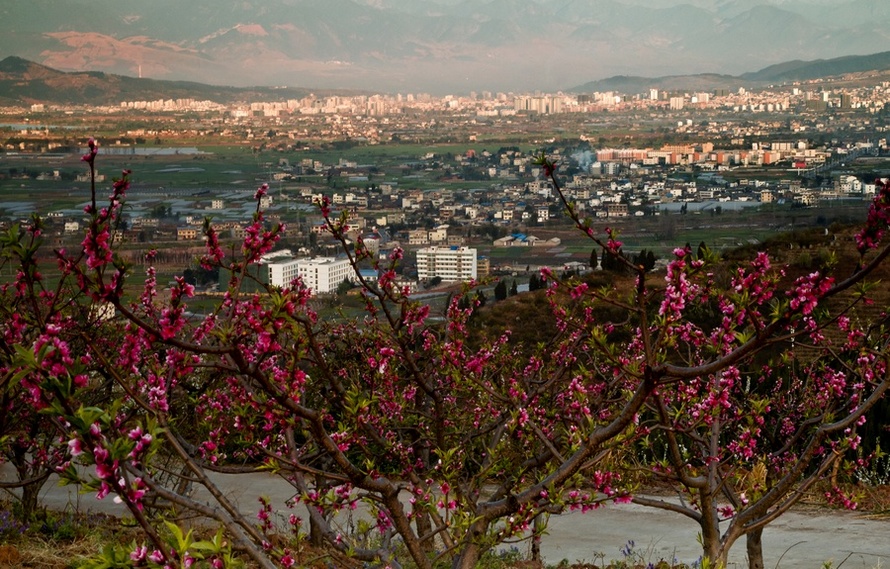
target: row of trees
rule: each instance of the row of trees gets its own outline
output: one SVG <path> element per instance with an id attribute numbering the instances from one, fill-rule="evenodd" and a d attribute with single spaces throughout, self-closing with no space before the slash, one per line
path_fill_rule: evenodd
<path id="1" fill-rule="evenodd" d="M 621 249 L 615 252 L 610 251 L 607 249 L 600 250 L 600 247 L 594 247 L 591 252 L 589 264 L 592 269 L 596 269 L 598 265 L 605 271 L 622 274 L 633 274 L 641 269 L 645 272 L 652 271 L 655 267 L 657 259 L 653 251 L 644 249 L 639 252 L 628 259 Z M 601 256 L 601 261 L 597 261 Z"/>
<path id="2" fill-rule="evenodd" d="M 345 217 L 337 217 L 326 200 L 318 205 L 329 229 L 353 263 L 374 262 L 380 276 L 375 287 L 365 283 L 366 315 L 362 320 L 321 321 L 310 307 L 311 292 L 299 281 L 258 294 L 241 289 L 261 256 L 274 248 L 286 227 L 268 223 L 258 206 L 242 246 L 224 250 L 208 222 L 204 269 L 224 268 L 234 277 L 217 307 L 198 317 L 188 310 L 194 287 L 180 277 L 162 294 L 153 268 L 133 287 L 136 274 L 115 254 L 112 234 L 126 200 L 127 171 L 115 183 L 108 203 L 100 207 L 95 190 L 87 210 L 92 220 L 80 251 L 46 253 L 38 220 L 9 230 L 2 242 L 5 263 L 16 266 L 16 277 L 4 287 L 0 378 L 4 400 L 2 451 L 16 465 L 25 494 L 52 471 L 101 495 L 116 494 L 144 531 L 145 541 L 125 550 L 106 550 L 105 557 L 140 566 L 187 566 L 200 557 L 217 566 L 231 564 L 234 547 L 259 567 L 298 566 L 308 540 L 342 559 L 395 567 L 407 560 L 426 569 L 445 561 L 455 568 L 473 568 L 487 551 L 506 540 L 539 536 L 548 515 L 569 510 L 591 510 L 610 500 L 633 500 L 683 513 L 700 525 L 704 556 L 715 564 L 725 563 L 731 547 L 746 535 L 752 567 L 761 567 L 760 532 L 837 465 L 853 468 L 868 458 L 856 456 L 858 425 L 888 388 L 886 321 L 856 321 L 852 311 L 869 300 L 868 277 L 890 252 L 880 241 L 888 224 L 890 184 L 883 184 L 858 239 L 860 260 L 842 279 L 829 270 L 791 278 L 765 254 L 731 267 L 679 247 L 662 275 L 624 258 L 616 233 L 596 234 L 565 201 L 566 212 L 597 247 L 636 276 L 631 290 L 558 279 L 545 269 L 542 273 L 555 331 L 535 345 L 514 343 L 509 332 L 470 343 L 468 321 L 479 301 L 471 290 L 454 298 L 441 321 L 394 283 L 400 249 L 381 262 L 364 248 L 348 249 Z M 259 512 L 245 512 L 229 501 L 210 474 L 267 471 L 293 485 L 295 500 L 309 509 L 262 501 Z M 217 523 L 227 538 L 195 542 L 177 528 L 175 515 L 185 509 Z M 634 484 L 651 475 L 673 486 L 685 498 L 680 504 L 634 497 Z M 362 504 L 366 518 L 352 529 L 342 524 L 344 514 Z M 561 194 L 553 163 L 542 156 L 539 164 Z M 85 159 L 92 171 L 98 150 L 93 142 Z M 60 278 L 44 278 L 49 256 Z M 201 486 L 212 502 L 195 500 L 194 486 Z M 838 489 L 831 499 L 849 500 Z"/>
<path id="3" fill-rule="evenodd" d="M 494 289 L 495 299 L 499 301 L 504 300 L 509 296 L 515 296 L 518 292 L 518 286 L 516 280 L 513 280 L 511 285 L 508 290 L 506 280 L 499 280 Z"/>

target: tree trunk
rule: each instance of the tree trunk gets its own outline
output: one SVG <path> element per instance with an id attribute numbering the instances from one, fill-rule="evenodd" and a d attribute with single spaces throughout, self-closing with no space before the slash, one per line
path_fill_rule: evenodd
<path id="1" fill-rule="evenodd" d="M 432 524 L 429 513 L 422 507 L 415 504 L 412 509 L 412 513 L 415 519 L 417 537 L 429 536 L 432 532 Z M 435 552 L 435 536 L 421 542 L 421 546 L 427 554 Z"/>
<path id="2" fill-rule="evenodd" d="M 762 545 L 762 528 L 749 532 L 746 537 L 746 542 L 748 562 L 749 569 L 764 569 Z"/>
<path id="3" fill-rule="evenodd" d="M 708 539 L 703 536 L 703 559 L 707 559 L 711 562 L 709 567 L 725 567 L 725 560 L 723 559 L 724 555 L 719 543 L 719 537 L 716 543 L 712 539 Z"/>
<path id="4" fill-rule="evenodd" d="M 19 481 L 23 481 L 28 480 L 35 476 L 40 475 L 32 482 L 21 485 L 22 494 L 21 498 L 22 520 L 30 521 L 36 512 L 39 501 L 39 493 L 49 476 L 49 471 L 45 468 L 34 467 L 28 460 L 28 447 L 15 444 L 13 448 L 13 452 L 10 458 L 16 470 Z"/>
<path id="5" fill-rule="evenodd" d="M 477 536 L 484 534 L 488 526 L 488 522 L 484 522 L 480 520 L 472 524 L 468 529 L 463 541 L 461 553 L 452 561 L 452 569 L 475 569 L 478 562 L 483 552 L 478 543 L 475 541 Z"/>
<path id="6" fill-rule="evenodd" d="M 38 509 L 39 503 L 39 493 L 48 477 L 42 477 L 35 481 L 21 487 L 22 493 L 21 499 L 22 517 L 25 520 L 31 520 Z"/>
<path id="7" fill-rule="evenodd" d="M 452 569 L 475 569 L 481 554 L 479 546 L 473 543 L 467 545 L 458 557 L 455 558 L 452 565 Z"/>
<path id="8" fill-rule="evenodd" d="M 716 502 L 710 494 L 703 492 L 699 494 L 700 500 L 701 517 L 699 522 L 701 533 L 703 552 L 703 557 L 708 559 L 712 562 L 712 566 L 720 562 L 722 552 L 721 541 L 721 534 L 719 526 L 719 515 L 716 508 Z"/>
<path id="9" fill-rule="evenodd" d="M 315 522 L 313 517 L 311 515 L 310 518 L 309 544 L 316 548 L 322 548 L 325 544 L 324 531 L 325 529 L 323 525 Z M 330 486 L 326 478 L 319 473 L 316 477 L 316 486 L 320 492 L 325 492 Z M 323 514 L 327 520 L 327 515 Z"/>
<path id="10" fill-rule="evenodd" d="M 323 547 L 324 543 L 323 528 L 315 522 L 314 518 L 310 517 L 310 522 L 309 543 L 314 547 L 319 549 Z"/>
<path id="11" fill-rule="evenodd" d="M 538 514 L 534 519 L 533 527 L 534 535 L 532 538 L 531 549 L 531 560 L 537 562 L 541 561 L 541 554 L 540 550 L 541 542 L 541 534 L 544 529 L 544 522 L 542 518 L 542 514 Z"/>

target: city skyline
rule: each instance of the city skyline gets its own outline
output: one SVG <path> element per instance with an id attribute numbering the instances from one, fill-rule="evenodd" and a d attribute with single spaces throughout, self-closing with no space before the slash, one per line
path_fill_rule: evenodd
<path id="1" fill-rule="evenodd" d="M 362 89 L 387 92 L 424 91 L 440 94 L 485 90 L 504 91 L 558 91 L 617 75 L 659 76 L 705 73 L 738 74 L 793 60 L 813 60 L 881 52 L 890 46 L 890 4 L 881 0 L 650 0 L 492 0 L 476 2 L 453 0 L 291 0 L 175 3 L 96 0 L 86 8 L 73 4 L 39 0 L 0 7 L 0 58 L 13 54 L 65 71 L 100 71 L 159 79 L 185 79 L 217 85 L 281 85 L 296 87 Z"/>

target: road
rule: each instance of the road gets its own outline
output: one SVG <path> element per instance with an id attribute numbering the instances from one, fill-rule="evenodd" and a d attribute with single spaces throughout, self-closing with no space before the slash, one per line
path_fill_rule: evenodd
<path id="1" fill-rule="evenodd" d="M 542 540 L 541 550 L 545 563 L 556 564 L 563 560 L 573 563 L 584 561 L 601 565 L 626 558 L 621 551 L 632 539 L 635 559 L 645 564 L 663 559 L 691 563 L 699 559 L 700 551 L 697 541 L 697 526 L 690 520 L 676 514 L 629 504 L 611 505 L 586 513 L 570 513 L 551 517 L 548 533 Z M 890 519 L 872 519 L 855 511 L 794 510 L 768 526 L 763 535 L 765 564 L 768 569 L 818 569 L 830 561 L 833 568 L 854 569 L 873 569 L 890 566 Z M 286 483 L 269 474 L 257 474 L 216 477 L 223 490 L 243 508 L 250 512 L 257 511 L 257 496 L 268 496 L 279 508 L 294 493 Z M 109 498 L 98 502 L 92 494 L 78 494 L 73 487 L 60 487 L 51 481 L 43 488 L 42 502 L 50 508 L 125 514 L 124 508 Z M 728 569 L 747 568 L 744 539 L 733 547 Z M 12 480 L 12 474 L 8 467 L 1 467 L 0 480 Z M 516 546 L 524 552 L 529 546 L 522 542 Z"/>

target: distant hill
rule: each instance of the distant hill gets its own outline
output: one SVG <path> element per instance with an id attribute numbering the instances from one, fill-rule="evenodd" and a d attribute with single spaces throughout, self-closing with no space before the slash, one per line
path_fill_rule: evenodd
<path id="1" fill-rule="evenodd" d="M 657 77 L 616 76 L 589 82 L 570 89 L 569 92 L 581 93 L 586 92 L 602 92 L 613 91 L 628 94 L 643 94 L 654 88 L 664 91 L 712 91 L 718 88 L 736 89 L 742 86 L 747 86 L 753 83 L 736 76 L 713 74 L 696 74 L 694 75 L 680 75 Z"/>
<path id="2" fill-rule="evenodd" d="M 63 72 L 14 55 L 0 61 L 0 105 L 45 103 L 50 104 L 80 104 L 115 105 L 123 101 L 143 101 L 186 98 L 223 103 L 284 100 L 304 97 L 311 93 L 318 95 L 361 93 L 357 91 L 327 89 L 317 90 L 289 87 L 239 87 L 211 85 L 197 82 L 147 79 L 94 71 L 78 72 Z M 647 77 L 620 75 L 586 83 L 567 90 L 574 93 L 611 91 L 629 94 L 646 94 L 651 88 L 667 91 L 711 91 L 718 89 L 758 88 L 769 85 L 824 78 L 846 78 L 850 81 L 863 80 L 864 76 L 877 73 L 885 75 L 881 80 L 890 80 L 890 51 L 862 56 L 849 56 L 825 60 L 787 62 L 769 66 L 759 71 L 738 76 L 714 74 L 673 75 L 658 77 Z"/>
<path id="3" fill-rule="evenodd" d="M 827 60 L 803 61 L 793 61 L 769 66 L 756 72 L 744 74 L 740 76 L 743 80 L 763 82 L 783 82 L 815 79 L 830 76 L 834 76 L 871 71 L 885 71 L 890 70 L 890 50 L 870 55 L 841 57 Z"/>
<path id="4" fill-rule="evenodd" d="M 665 91 L 712 91 L 719 88 L 735 90 L 741 87 L 756 88 L 776 84 L 874 72 L 890 73 L 890 51 L 870 55 L 856 56 L 848 56 L 825 60 L 805 61 L 791 61 L 769 66 L 758 71 L 737 76 L 713 74 L 677 75 L 657 77 L 632 77 L 620 75 L 586 83 L 570 89 L 569 92 L 617 91 L 628 94 L 645 94 L 650 89 L 657 89 Z"/>
<path id="5" fill-rule="evenodd" d="M 158 80 L 95 72 L 62 72 L 13 55 L 0 61 L 0 100 L 6 104 L 32 104 L 37 103 L 114 105 L 124 101 L 144 101 L 187 98 L 225 103 L 259 100 L 280 100 L 303 97 L 310 93 L 307 89 L 287 88 L 243 88 L 209 85 L 195 82 Z"/>

